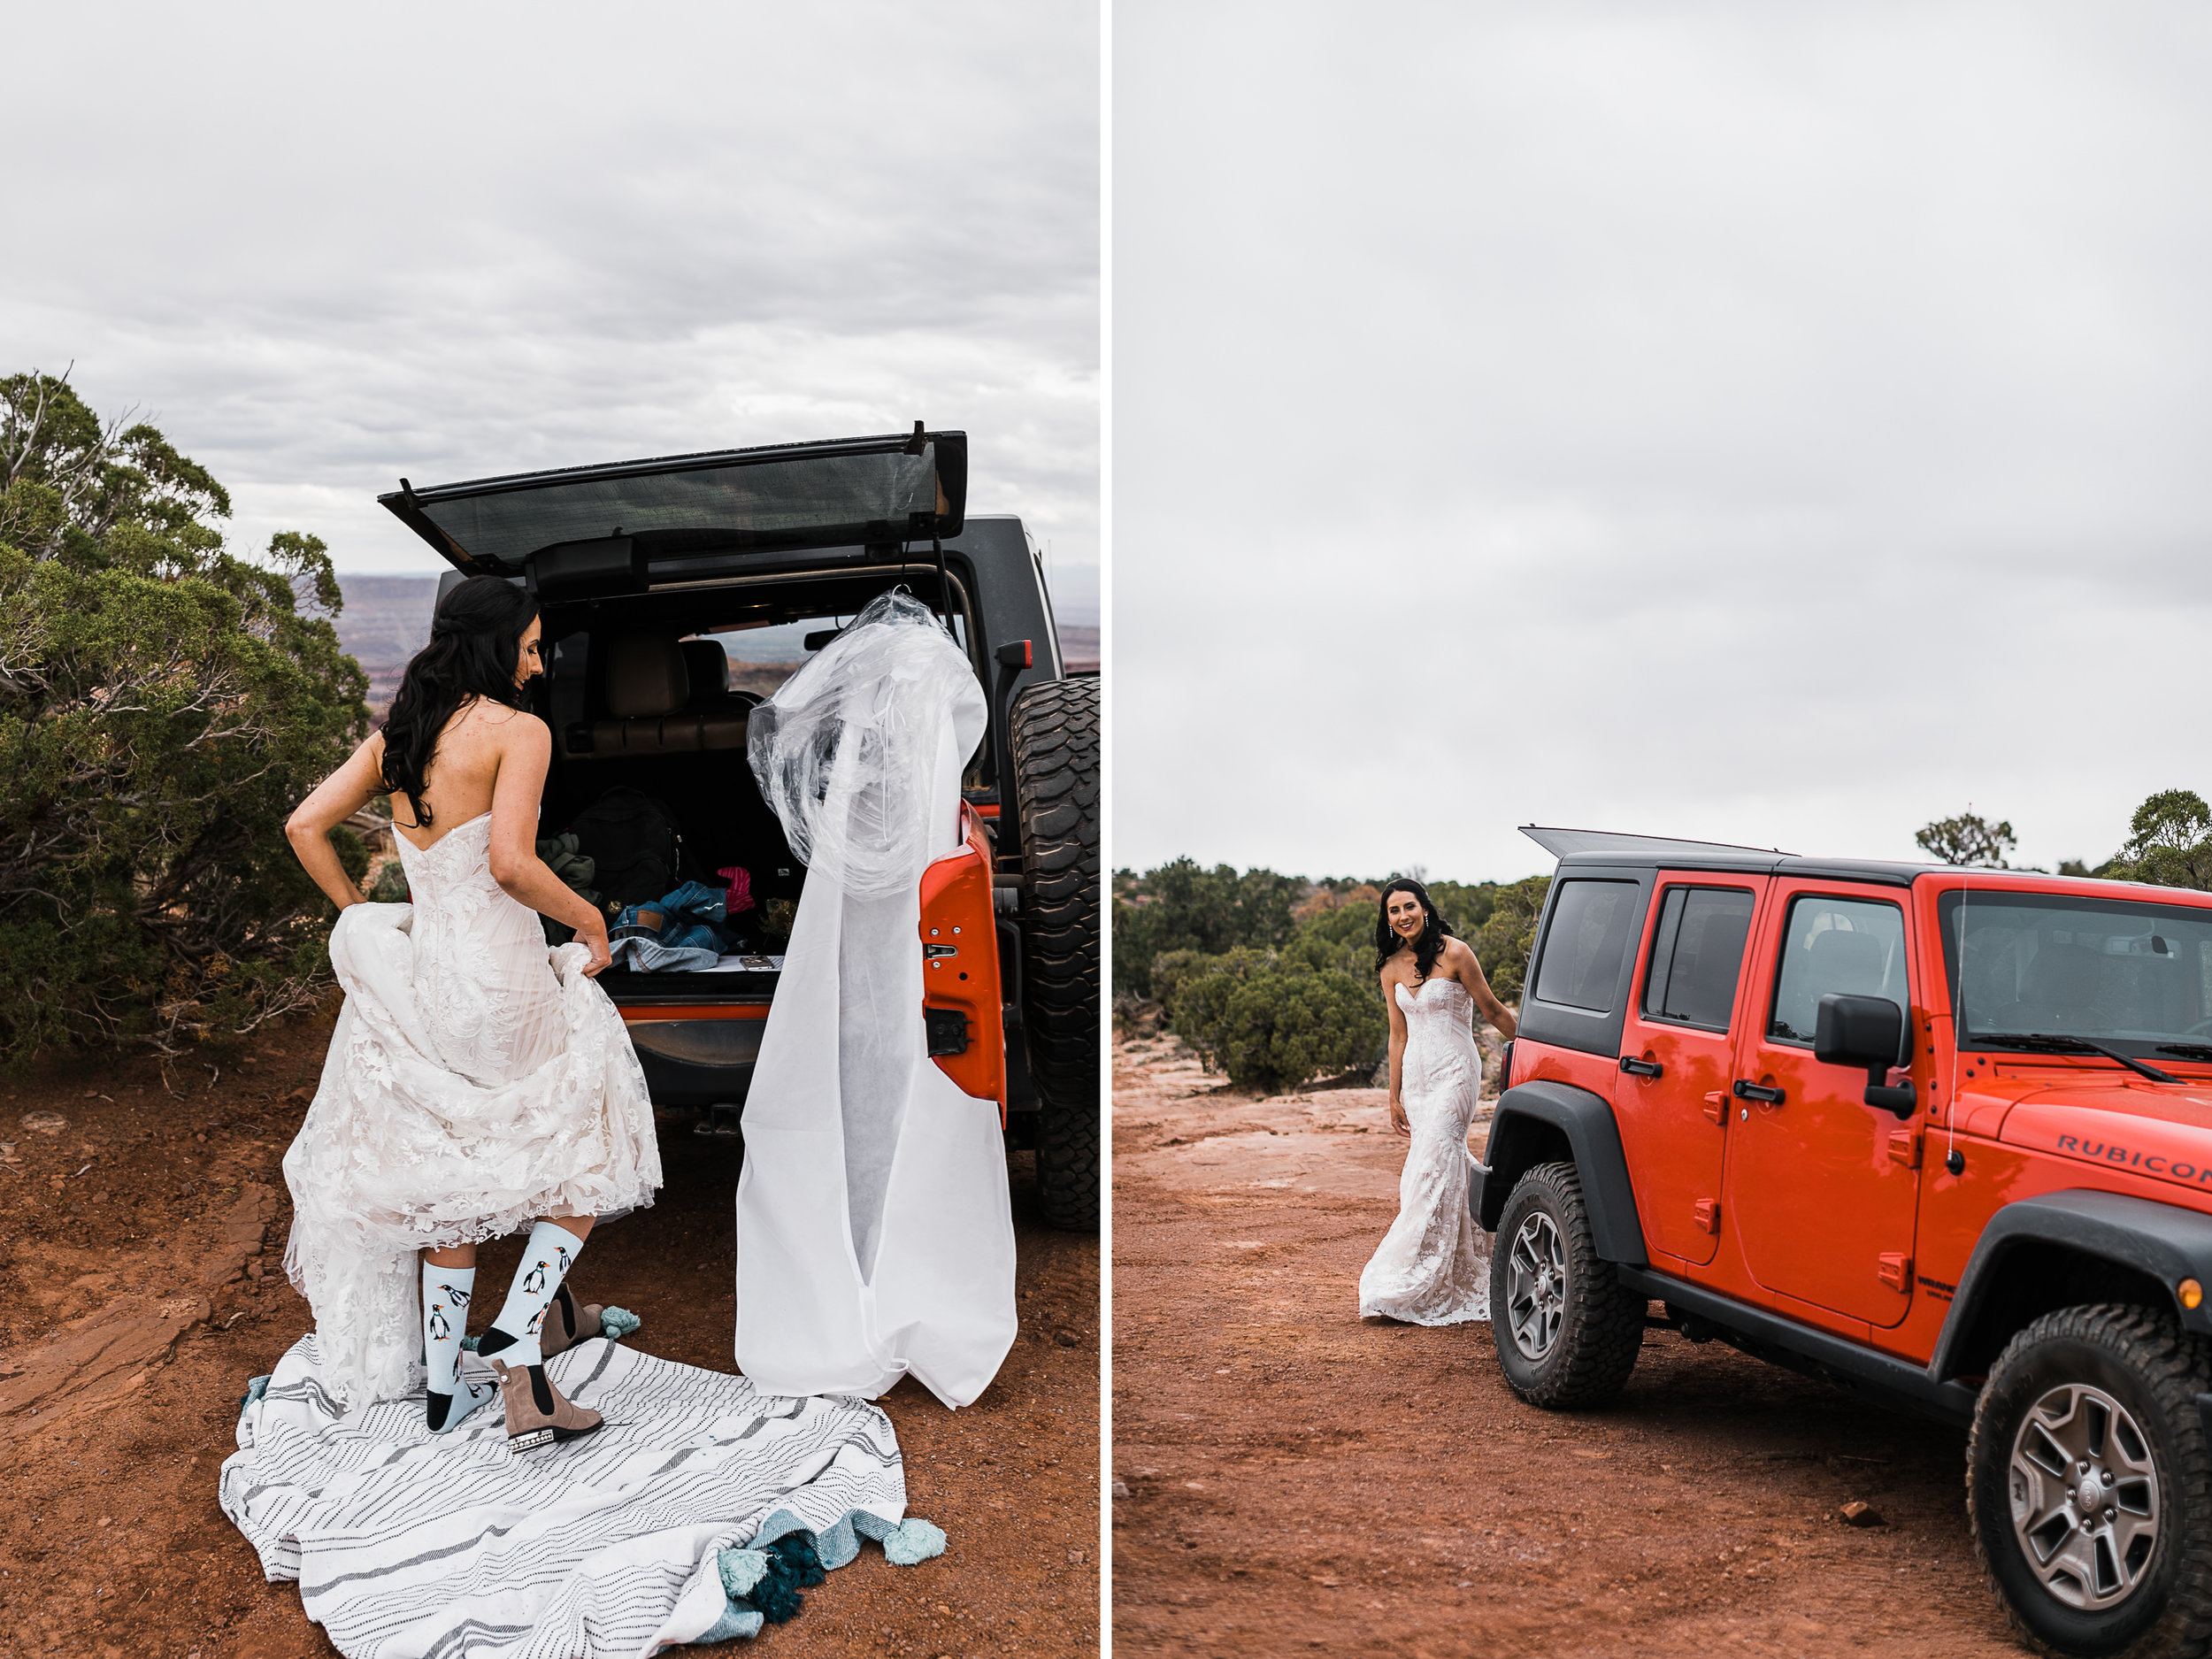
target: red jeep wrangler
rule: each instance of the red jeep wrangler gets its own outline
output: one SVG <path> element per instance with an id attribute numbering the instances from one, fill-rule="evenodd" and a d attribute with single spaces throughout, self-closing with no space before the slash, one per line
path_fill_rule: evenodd
<path id="1" fill-rule="evenodd" d="M 541 805 L 541 833 L 553 836 L 613 791 L 647 796 L 673 819 L 662 890 L 738 866 L 762 915 L 787 921 L 806 875 L 751 776 L 747 745 L 749 712 L 880 592 L 902 587 L 938 609 L 988 700 L 989 726 L 964 777 L 964 851 L 933 863 L 922 879 L 919 949 L 929 971 L 922 1020 L 931 1056 L 969 1095 L 996 1101 L 1010 1140 L 1035 1147 L 1042 1209 L 1053 1225 L 1092 1231 L 1099 1218 L 1099 681 L 1064 672 L 1041 567 L 1018 518 L 966 515 L 967 438 L 917 425 L 911 434 L 700 453 L 415 488 L 409 480 L 379 500 L 452 565 L 438 596 L 471 574 L 491 574 L 526 585 L 541 603 L 547 671 L 534 690 L 556 741 Z M 620 1010 L 657 1105 L 700 1111 L 699 1132 L 733 1137 L 783 961 L 774 938 L 708 971 L 647 972 L 610 968 L 598 981 Z M 650 886 L 616 901 L 658 897 Z"/>
<path id="2" fill-rule="evenodd" d="M 1623 1388 L 1649 1325 L 1711 1340 L 1970 1429 L 1966 1499 L 1979 1558 L 2020 1633 L 2063 1655 L 2196 1655 L 2212 1638 L 2212 895 L 2035 873 L 1805 858 L 1728 846 L 1530 828 L 1559 864 L 1540 921 L 1474 1205 L 1496 1239 L 1491 1283 L 1494 1343 L 1506 1379 L 1523 1400 L 1554 1409 L 1597 1405 Z"/>

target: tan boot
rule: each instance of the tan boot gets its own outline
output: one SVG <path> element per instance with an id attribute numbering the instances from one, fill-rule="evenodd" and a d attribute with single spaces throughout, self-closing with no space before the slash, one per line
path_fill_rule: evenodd
<path id="1" fill-rule="evenodd" d="M 549 1359 L 581 1341 L 603 1335 L 602 1304 L 575 1304 L 565 1284 L 557 1288 L 553 1303 L 548 1308 L 540 1325 L 539 1340 L 542 1356 Z"/>
<path id="2" fill-rule="evenodd" d="M 604 1421 L 600 1413 L 572 1403 L 553 1386 L 542 1366 L 512 1367 L 495 1358 L 491 1364 L 499 1376 L 510 1448 L 518 1452 L 578 1439 L 600 1428 Z"/>

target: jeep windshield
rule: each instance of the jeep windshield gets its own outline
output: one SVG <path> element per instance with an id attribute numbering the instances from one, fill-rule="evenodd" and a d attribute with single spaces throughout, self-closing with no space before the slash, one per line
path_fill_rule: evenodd
<path id="1" fill-rule="evenodd" d="M 1960 1048 L 2060 1054 L 2107 1052 L 2112 1058 L 2212 1062 L 2212 910 L 2123 900 L 1965 890 L 1944 893 L 1938 905 Z"/>

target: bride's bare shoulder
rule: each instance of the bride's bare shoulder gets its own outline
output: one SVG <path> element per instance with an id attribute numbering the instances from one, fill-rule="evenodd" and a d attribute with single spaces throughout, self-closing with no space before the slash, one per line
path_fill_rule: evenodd
<path id="1" fill-rule="evenodd" d="M 457 710 L 447 730 L 503 747 L 511 743 L 549 748 L 550 734 L 548 724 L 534 713 L 480 698 Z"/>

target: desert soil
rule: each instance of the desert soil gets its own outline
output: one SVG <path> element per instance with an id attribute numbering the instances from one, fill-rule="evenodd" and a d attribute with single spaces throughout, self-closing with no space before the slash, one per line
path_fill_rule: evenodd
<path id="1" fill-rule="evenodd" d="M 1118 1652 L 1268 1655 L 1317 1650 L 1414 1655 L 1786 1654 L 2017 1655 L 1977 1566 L 1963 1514 L 1963 1432 L 1893 1414 L 1725 1348 L 1654 1332 L 1624 1397 L 1600 1412 L 1549 1415 L 1517 1402 L 1501 1380 L 1486 1323 L 1430 1329 L 1358 1318 L 1356 1277 L 1394 1216 L 1404 1141 L 1389 1132 L 1383 1092 L 1364 1087 L 1263 1099 L 1231 1091 L 1171 1038 L 1117 1042 L 1114 1071 L 1113 1621 Z M 1881 1524 L 1855 1529 L 1839 1517 L 1851 1502 L 1870 1503 Z"/>
<path id="2" fill-rule="evenodd" d="M 271 1584 L 216 1503 L 217 1467 L 231 1450 L 240 1395 L 308 1326 L 308 1311 L 280 1273 L 290 1212 L 279 1165 L 321 1067 L 327 1023 L 299 1019 L 227 1062 L 159 1069 L 150 1063 L 58 1065 L 0 1087 L 0 1659 L 59 1654 L 114 1659 L 284 1659 L 335 1652 L 303 1615 L 293 1587 Z M 893 1569 L 873 1548 L 812 1592 L 796 1620 L 767 1629 L 749 1650 L 764 1655 L 1080 1655 L 1098 1652 L 1098 1240 L 1050 1231 L 1039 1220 L 1031 1156 L 1012 1155 L 1023 1332 L 994 1386 L 974 1407 L 952 1414 L 910 1381 L 882 1401 L 903 1446 L 910 1510 L 946 1528 L 949 1553 L 913 1569 Z M 663 1356 L 726 1371 L 733 1324 L 734 1145 L 695 1136 L 687 1115 L 667 1114 L 661 1136 L 668 1183 L 655 1207 L 595 1233 L 572 1281 L 586 1298 L 628 1306 L 645 1321 L 631 1342 Z M 511 1240 L 486 1248 L 484 1279 L 504 1285 L 520 1245 Z"/>

